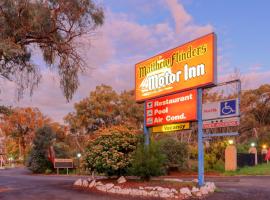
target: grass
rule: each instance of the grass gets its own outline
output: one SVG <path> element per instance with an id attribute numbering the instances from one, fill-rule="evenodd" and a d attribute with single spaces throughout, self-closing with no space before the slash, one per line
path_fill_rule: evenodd
<path id="1" fill-rule="evenodd" d="M 270 163 L 268 164 L 259 164 L 255 166 L 252 167 L 248 166 L 241 168 L 235 171 L 230 171 L 224 172 L 224 175 L 230 176 L 241 175 L 270 175 Z"/>

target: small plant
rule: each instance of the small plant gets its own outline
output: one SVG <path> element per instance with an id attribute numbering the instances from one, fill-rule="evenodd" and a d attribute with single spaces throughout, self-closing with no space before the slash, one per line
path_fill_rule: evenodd
<path id="1" fill-rule="evenodd" d="M 160 151 L 160 147 L 157 143 L 152 143 L 148 146 L 146 146 L 140 145 L 137 149 L 133 157 L 132 166 L 130 169 L 130 173 L 133 175 L 138 176 L 143 180 L 149 181 L 151 177 L 155 176 L 159 176 L 164 174 L 166 170 L 165 164 L 166 156 Z"/>

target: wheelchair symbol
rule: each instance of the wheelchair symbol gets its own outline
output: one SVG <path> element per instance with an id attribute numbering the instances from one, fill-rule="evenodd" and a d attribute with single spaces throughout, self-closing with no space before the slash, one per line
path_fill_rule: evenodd
<path id="1" fill-rule="evenodd" d="M 224 115 L 228 115 L 235 114 L 236 112 L 236 101 L 234 100 L 230 100 L 232 101 L 221 102 L 221 113 L 219 114 Z"/>

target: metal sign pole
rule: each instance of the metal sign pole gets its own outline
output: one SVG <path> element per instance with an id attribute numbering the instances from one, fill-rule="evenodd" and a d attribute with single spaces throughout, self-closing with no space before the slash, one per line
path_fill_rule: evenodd
<path id="1" fill-rule="evenodd" d="M 204 184 L 204 155 L 203 138 L 203 130 L 202 113 L 202 90 L 200 87 L 198 90 L 197 106 L 197 110 L 198 128 L 198 182 L 199 186 L 203 186 Z"/>
<path id="2" fill-rule="evenodd" d="M 147 127 L 146 126 L 146 105 L 147 107 L 146 102 L 144 102 L 144 122 L 143 127 L 145 139 L 145 146 L 148 146 L 150 142 L 149 131 Z"/>

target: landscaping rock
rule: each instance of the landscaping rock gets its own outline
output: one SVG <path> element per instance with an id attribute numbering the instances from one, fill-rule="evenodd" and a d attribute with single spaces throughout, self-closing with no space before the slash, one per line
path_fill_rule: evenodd
<path id="1" fill-rule="evenodd" d="M 114 189 L 117 190 L 121 190 L 121 187 L 117 186 L 114 186 Z"/>
<path id="2" fill-rule="evenodd" d="M 192 196 L 190 189 L 186 187 L 180 189 L 180 193 L 186 196 Z"/>
<path id="3" fill-rule="evenodd" d="M 153 187 L 146 187 L 143 189 L 149 190 L 153 190 L 155 188 Z"/>
<path id="4" fill-rule="evenodd" d="M 88 187 L 89 185 L 88 181 L 87 180 L 83 180 L 82 183 L 83 188 L 84 187 Z"/>
<path id="5" fill-rule="evenodd" d="M 93 180 L 90 176 L 88 179 L 87 177 L 87 180 L 89 183 L 93 181 L 94 179 Z"/>
<path id="6" fill-rule="evenodd" d="M 92 180 L 89 185 L 88 187 L 91 188 L 96 186 L 96 181 L 94 180 Z"/>
<path id="7" fill-rule="evenodd" d="M 200 191 L 196 193 L 195 196 L 200 197 L 202 196 L 202 193 Z"/>
<path id="8" fill-rule="evenodd" d="M 157 186 L 156 188 L 155 186 L 155 190 L 159 191 L 163 191 L 165 189 L 163 187 Z"/>
<path id="9" fill-rule="evenodd" d="M 210 191 L 211 193 L 215 191 L 216 187 L 214 183 L 212 182 L 206 182 L 205 187 L 207 187 L 209 193 Z"/>
<path id="10" fill-rule="evenodd" d="M 195 187 L 192 187 L 191 193 L 195 194 L 200 191 L 199 188 Z"/>
<path id="11" fill-rule="evenodd" d="M 169 191 L 172 193 L 178 194 L 178 191 L 175 189 L 173 188 Z"/>
<path id="12" fill-rule="evenodd" d="M 204 186 L 200 188 L 200 191 L 202 195 L 207 195 L 208 193 L 208 188 L 205 186 Z"/>
<path id="13" fill-rule="evenodd" d="M 99 185 L 95 187 L 97 188 L 96 189 L 100 191 L 107 192 L 107 189 L 105 185 Z"/>
<path id="14" fill-rule="evenodd" d="M 112 183 L 108 183 L 106 184 L 105 185 L 106 189 L 109 190 L 114 187 L 114 184 Z"/>
<path id="15" fill-rule="evenodd" d="M 98 181 L 96 184 L 96 186 L 102 186 L 103 185 L 102 182 Z"/>
<path id="16" fill-rule="evenodd" d="M 73 185 L 76 186 L 82 186 L 82 179 L 79 179 L 75 181 Z"/>
<path id="17" fill-rule="evenodd" d="M 163 192 L 158 195 L 162 198 L 170 198 L 172 196 L 168 194 L 169 193 Z"/>
<path id="18" fill-rule="evenodd" d="M 117 179 L 117 183 L 121 184 L 126 182 L 126 180 L 124 176 L 121 176 L 121 177 Z"/>

